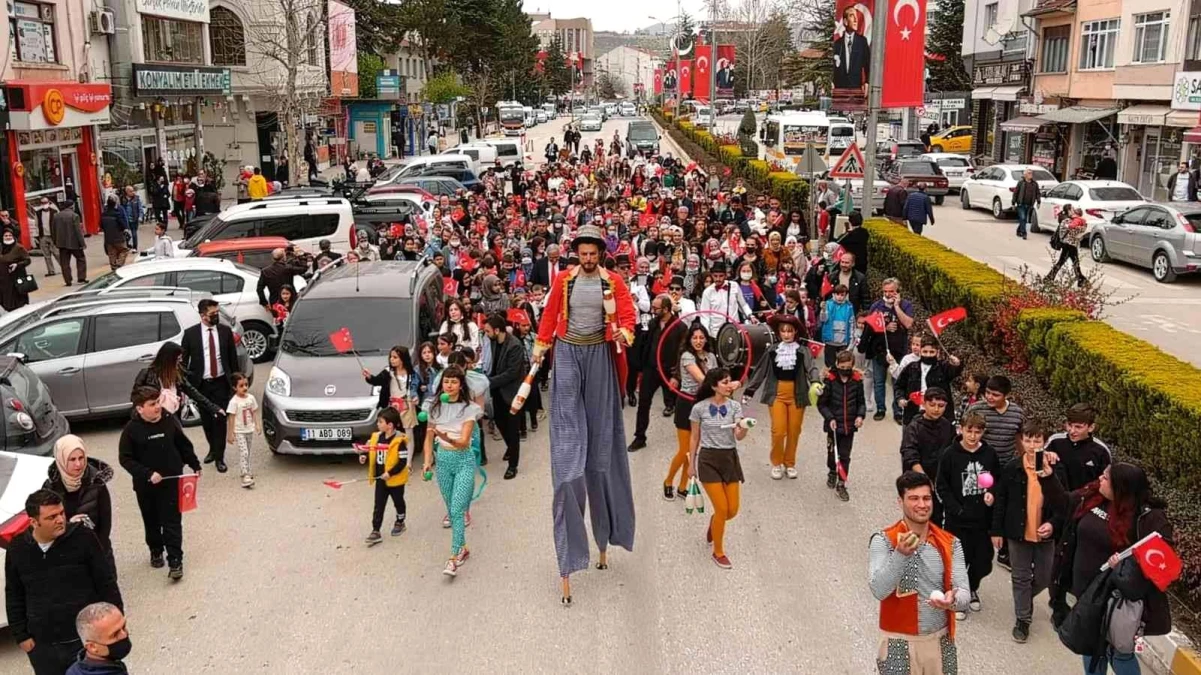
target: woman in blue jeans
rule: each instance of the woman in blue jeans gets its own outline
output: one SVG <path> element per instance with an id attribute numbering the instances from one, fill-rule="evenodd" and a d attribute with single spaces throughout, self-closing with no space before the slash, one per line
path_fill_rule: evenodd
<path id="1" fill-rule="evenodd" d="M 1074 523 L 1067 529 L 1065 553 L 1061 563 L 1062 571 L 1061 582 L 1070 574 L 1071 593 L 1078 598 L 1082 595 L 1105 562 L 1116 567 L 1118 554 L 1152 532 L 1157 532 L 1170 543 L 1172 539 L 1172 528 L 1164 510 L 1164 502 L 1152 494 L 1146 474 L 1140 467 L 1126 463 L 1115 463 L 1106 469 L 1098 481 L 1083 488 L 1080 502 L 1074 513 Z M 1143 618 L 1145 636 L 1168 634 L 1171 628 L 1171 615 L 1166 595 L 1139 574 L 1139 593 L 1145 600 Z M 1090 670 L 1091 656 L 1083 656 L 1084 674 L 1089 675 L 1105 675 L 1111 669 L 1117 675 L 1138 675 L 1141 671 L 1136 654 L 1115 652 L 1110 646 L 1104 659 L 1099 659 Z"/>

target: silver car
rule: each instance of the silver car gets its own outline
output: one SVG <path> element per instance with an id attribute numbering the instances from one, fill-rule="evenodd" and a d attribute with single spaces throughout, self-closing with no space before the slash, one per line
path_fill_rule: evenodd
<path id="1" fill-rule="evenodd" d="M 209 294 L 243 326 L 242 343 L 255 363 L 268 360 L 276 332 L 274 315 L 267 308 L 261 305 L 257 290 L 261 270 L 225 259 L 202 257 L 191 257 L 181 259 L 151 260 L 135 265 L 128 265 L 94 279 L 83 287 L 82 291 L 96 291 L 103 295 L 113 290 L 142 287 L 178 287 Z M 298 291 L 304 288 L 304 277 L 296 276 L 294 283 Z"/>
<path id="2" fill-rule="evenodd" d="M 69 425 L 65 417 L 57 409 L 47 388 L 35 372 L 23 364 L 17 356 L 0 356 L 0 396 L 5 404 L 4 419 L 0 424 L 0 433 L 4 434 L 0 442 L 0 449 L 14 452 L 41 455 L 50 454 L 56 441 L 63 435 L 69 433 Z"/>
<path id="3" fill-rule="evenodd" d="M 363 441 L 374 431 L 380 389 L 364 382 L 362 367 L 376 372 L 385 366 L 390 348 L 403 344 L 413 351 L 420 342 L 434 339 L 444 317 L 443 279 L 437 268 L 427 262 L 384 261 L 367 263 L 336 263 L 322 271 L 301 296 L 284 326 L 280 347 L 266 385 L 263 406 L 263 426 L 270 450 L 283 454 L 338 454 L 352 452 L 352 442 Z M 346 329 L 352 338 L 354 353 L 342 352 L 331 341 L 331 335 Z"/>
<path id="4" fill-rule="evenodd" d="M 1201 204 L 1190 202 L 1141 204 L 1116 215 L 1108 222 L 1095 224 L 1088 244 L 1093 258 L 1098 263 L 1116 260 L 1131 263 L 1151 270 L 1154 278 L 1161 283 L 1174 282 L 1179 274 L 1192 274 L 1201 270 L 1201 236 L 1197 233 L 1201 225 Z"/>
<path id="5" fill-rule="evenodd" d="M 197 303 L 210 295 L 181 289 L 137 289 L 101 295 L 93 292 L 62 296 L 25 312 L 14 312 L 4 317 L 0 332 L 0 354 L 11 355 L 25 363 L 44 383 L 61 413 L 70 419 L 126 415 L 131 407 L 129 392 L 137 373 L 148 365 L 165 342 L 180 342 L 185 329 L 199 322 Z M 242 332 L 233 316 L 222 309 L 220 321 L 233 327 L 239 367 L 253 378 L 253 365 L 242 344 Z"/>

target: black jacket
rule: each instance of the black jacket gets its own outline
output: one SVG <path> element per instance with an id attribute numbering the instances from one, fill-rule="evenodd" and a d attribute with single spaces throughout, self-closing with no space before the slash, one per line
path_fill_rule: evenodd
<path id="1" fill-rule="evenodd" d="M 1019 541 L 1024 539 L 1027 503 L 1027 476 L 1020 453 L 1004 465 L 992 489 L 994 500 L 992 523 L 989 534 Z M 1049 523 L 1053 526 L 1052 539 L 1062 536 L 1068 517 L 1068 497 L 1059 480 L 1052 473 L 1038 478 L 1042 490 L 1043 504 L 1038 524 Z"/>
<path id="2" fill-rule="evenodd" d="M 945 415 L 931 421 L 921 414 L 903 427 L 900 451 L 903 472 L 912 470 L 914 466 L 919 463 L 933 482 L 937 478 L 939 460 L 943 452 L 954 440 L 956 436 L 954 425 Z"/>
<path id="3" fill-rule="evenodd" d="M 518 337 L 508 333 L 501 342 L 494 342 L 492 348 L 492 368 L 489 374 L 490 389 L 501 397 L 505 403 L 511 403 L 529 369 L 529 364 L 524 347 Z"/>
<path id="4" fill-rule="evenodd" d="M 119 661 L 97 661 L 88 659 L 82 653 L 78 660 L 67 670 L 66 675 L 126 675 L 129 671 L 123 662 Z"/>
<path id="5" fill-rule="evenodd" d="M 1041 202 L 1041 191 L 1037 182 L 1033 180 L 1027 181 L 1022 177 L 1018 182 L 1013 194 L 1012 203 L 1014 206 L 1020 205 L 1033 206 Z"/>
<path id="6" fill-rule="evenodd" d="M 124 608 L 114 570 L 95 533 L 78 523 L 67 523 L 66 530 L 44 553 L 32 535 L 32 528 L 17 536 L 8 549 L 5 561 L 5 601 L 12 637 L 18 642 L 31 638 L 38 642 L 65 642 L 77 639 L 75 620 L 79 611 L 92 602 L 103 601 Z"/>
<path id="7" fill-rule="evenodd" d="M 887 191 L 883 208 L 884 215 L 891 218 L 902 219 L 905 214 L 905 207 L 908 197 L 908 190 L 904 187 L 899 185 L 895 185 Z"/>
<path id="8" fill-rule="evenodd" d="M 109 245 L 126 245 L 126 240 L 125 236 L 126 228 L 122 223 L 122 219 L 118 212 L 118 207 L 107 208 L 101 213 L 100 222 L 100 228 L 104 237 L 104 244 Z"/>
<path id="9" fill-rule="evenodd" d="M 980 488 L 977 482 L 980 472 L 988 472 L 994 476 L 994 480 L 1000 480 L 1000 465 L 995 452 L 987 443 L 982 443 L 975 452 L 969 452 L 963 448 L 961 441 L 956 441 L 943 451 L 939 460 L 935 485 L 937 496 L 944 509 L 946 528 L 971 528 L 987 531 L 991 528 L 993 508 L 984 503 L 985 489 Z"/>
<path id="10" fill-rule="evenodd" d="M 193 446 L 176 419 L 165 414 L 155 423 L 146 422 L 135 414 L 122 431 L 119 442 L 119 464 L 131 474 L 135 491 L 155 488 L 164 489 L 176 489 L 174 481 L 164 481 L 155 486 L 150 483 L 150 476 L 157 471 L 162 477 L 182 475 L 185 464 L 195 471 L 201 471 L 201 465 L 194 451 Z"/>
<path id="11" fill-rule="evenodd" d="M 375 386 L 380 388 L 377 404 L 377 408 L 383 410 L 391 405 L 391 387 L 393 375 L 390 368 L 384 368 L 377 374 L 364 379 L 370 385 Z M 408 396 L 416 396 L 416 375 L 410 372 L 409 379 Z"/>
<path id="12" fill-rule="evenodd" d="M 286 260 L 278 260 L 273 262 L 262 270 L 256 291 L 260 300 L 260 304 L 267 305 L 273 304 L 279 300 L 280 289 L 285 285 L 295 285 L 295 276 L 304 274 L 309 269 L 307 265 L 293 263 Z"/>
<path id="13" fill-rule="evenodd" d="M 1098 479 L 1111 462 L 1111 456 L 1108 447 L 1091 436 L 1079 442 L 1074 442 L 1064 433 L 1052 435 L 1046 449 L 1057 454 L 1059 459 L 1055 472 L 1068 492 L 1073 492 Z"/>
<path id="14" fill-rule="evenodd" d="M 1198 201 L 1198 187 L 1196 174 L 1191 171 L 1188 174 L 1188 178 L 1187 201 Z M 1168 180 L 1167 188 L 1168 192 L 1168 198 L 1171 199 L 1175 191 L 1176 183 L 1180 175 L 1178 172 L 1172 174 Z"/>
<path id="15" fill-rule="evenodd" d="M 652 316 L 645 332 L 639 332 L 631 349 L 632 360 L 636 368 L 645 373 L 654 373 L 658 378 L 659 362 L 663 363 L 663 373 L 666 378 L 679 378 L 679 354 L 689 326 L 675 320 L 675 314 L 667 323 L 672 327 L 664 338 L 664 327 L 658 319 Z"/>
<path id="16" fill-rule="evenodd" d="M 79 489 L 73 492 L 68 491 L 63 483 L 57 464 L 51 464 L 48 470 L 48 478 L 44 483 L 43 488 L 52 490 L 63 496 L 66 517 L 69 521 L 74 515 L 85 514 L 91 521 L 92 527 L 106 553 L 111 550 L 112 507 L 110 495 L 106 484 L 114 477 L 114 470 L 109 464 L 97 458 L 89 457 Z"/>
<path id="17" fill-rule="evenodd" d="M 894 390 L 897 401 L 908 400 L 911 394 L 922 391 L 922 364 L 920 360 L 911 363 L 904 368 L 894 383 Z M 953 391 L 952 385 L 963 369 L 962 361 L 958 366 L 952 366 L 948 361 L 940 361 L 929 368 L 925 380 L 927 389 L 934 387 L 940 388 L 949 395 Z M 922 412 L 920 407 L 910 400 L 903 409 L 903 423 L 907 424 Z"/>
<path id="18" fill-rule="evenodd" d="M 207 366 L 204 356 L 204 348 L 202 344 L 202 324 L 198 323 L 185 330 L 181 342 L 181 346 L 184 352 L 184 367 L 192 384 L 198 384 L 203 381 Z M 223 324 L 217 324 L 217 337 L 219 356 L 226 380 L 239 369 L 236 347 L 231 328 Z"/>
<path id="19" fill-rule="evenodd" d="M 857 370 L 846 382 L 831 369 L 823 383 L 824 387 L 818 399 L 818 409 L 824 420 L 823 429 L 828 431 L 830 420 L 836 420 L 838 433 L 843 434 L 853 433 L 855 429 L 854 423 L 856 418 L 866 418 L 866 399 L 862 376 Z"/>
<path id="20" fill-rule="evenodd" d="M 868 253 L 869 233 L 864 227 L 857 227 L 847 231 L 837 242 L 846 251 L 855 255 L 855 269 L 866 276 L 868 265 Z"/>
<path id="21" fill-rule="evenodd" d="M 541 284 L 549 293 L 551 280 L 550 272 L 551 268 L 551 264 L 548 257 L 544 256 L 534 261 L 533 268 L 530 278 L 526 281 L 531 284 Z M 556 263 L 556 266 L 564 260 L 561 256 Z"/>
<path id="22" fill-rule="evenodd" d="M 199 405 L 206 412 L 215 416 L 224 410 L 205 397 L 191 384 L 184 372 L 176 385 L 177 389 Z M 133 387 L 150 386 L 158 389 L 162 388 L 159 376 L 150 366 L 141 370 L 135 378 Z"/>
<path id="23" fill-rule="evenodd" d="M 856 313 L 868 307 L 868 286 L 865 274 L 853 268 L 848 286 L 848 299 L 851 303 Z M 839 285 L 840 281 L 841 269 L 837 266 L 826 275 L 829 281 L 830 291 L 821 297 L 822 301 L 828 299 L 833 295 L 833 289 Z M 814 294 L 809 297 L 818 297 Z"/>

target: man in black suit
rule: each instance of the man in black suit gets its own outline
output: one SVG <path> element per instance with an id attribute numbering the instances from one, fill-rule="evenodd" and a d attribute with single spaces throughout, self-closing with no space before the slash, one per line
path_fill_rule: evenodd
<path id="1" fill-rule="evenodd" d="M 716 72 L 716 83 L 718 90 L 734 89 L 734 72 L 732 63 L 727 63 L 727 65 Z"/>
<path id="2" fill-rule="evenodd" d="M 627 451 L 633 452 L 647 447 L 646 431 L 649 425 L 651 404 L 657 390 L 662 387 L 665 407 L 664 417 L 673 415 L 677 396 L 660 377 L 660 362 L 662 362 L 662 373 L 679 385 L 679 352 L 689 326 L 675 321 L 677 316 L 673 309 L 674 303 L 670 295 L 660 294 L 651 301 L 651 311 L 653 316 L 646 330 L 635 342 L 630 351 L 638 351 L 639 371 L 630 371 L 629 380 L 637 380 L 637 372 L 641 372 L 641 384 L 637 402 L 636 423 L 634 438 Z M 663 332 L 670 330 L 665 339 Z M 658 350 L 662 339 L 662 351 Z"/>
<path id="3" fill-rule="evenodd" d="M 549 290 L 553 281 L 553 275 L 557 275 L 560 270 L 560 247 L 556 244 L 550 244 L 547 248 L 547 255 L 542 257 L 534 261 L 533 269 L 529 282 L 532 284 L 538 284 Z"/>
<path id="4" fill-rule="evenodd" d="M 507 321 L 504 315 L 497 313 L 488 317 L 483 330 L 488 339 L 493 340 L 491 373 L 488 373 L 493 405 L 493 419 L 506 445 L 505 459 L 509 462 L 504 476 L 506 480 L 514 478 L 517 474 L 520 454 L 519 417 L 510 414 L 510 408 L 524 377 L 529 369 L 529 363 L 520 340 L 507 332 Z"/>
<path id="5" fill-rule="evenodd" d="M 202 322 L 184 331 L 181 345 L 184 353 L 184 367 L 190 380 L 200 393 L 224 411 L 231 398 L 230 376 L 239 370 L 235 343 L 231 328 L 220 323 L 219 304 L 211 299 L 203 299 L 197 305 Z M 218 472 L 224 473 L 228 470 L 224 458 L 226 443 L 226 420 L 223 412 L 220 416 L 202 416 L 202 423 L 210 451 L 203 460 L 205 464 L 215 462 Z"/>
<path id="6" fill-rule="evenodd" d="M 844 32 L 841 37 L 834 41 L 834 55 L 835 61 L 834 84 L 835 89 L 862 89 L 866 95 L 866 86 L 869 80 L 870 56 L 870 48 L 865 37 L 859 31 L 859 12 L 852 6 L 848 6 L 843 13 Z"/>

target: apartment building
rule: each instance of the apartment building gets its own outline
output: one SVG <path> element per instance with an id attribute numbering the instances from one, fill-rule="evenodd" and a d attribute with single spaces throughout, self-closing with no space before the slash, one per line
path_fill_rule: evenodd
<path id="1" fill-rule="evenodd" d="M 595 66 L 600 72 L 606 72 L 616 77 L 620 85 L 618 93 L 627 98 L 633 98 L 640 92 L 653 91 L 654 71 L 663 63 L 656 55 L 649 51 L 627 46 L 619 46 L 598 57 Z"/>
<path id="2" fill-rule="evenodd" d="M 594 61 L 596 57 L 594 47 L 594 35 L 590 18 L 554 19 L 548 12 L 540 14 L 530 14 L 532 34 L 539 39 L 541 49 L 546 49 L 556 34 L 560 38 L 563 52 L 569 56 L 575 55 L 579 58 L 576 67 L 582 70 L 582 80 L 576 85 L 585 91 L 592 87 L 594 80 Z"/>
<path id="3" fill-rule="evenodd" d="M 1015 127 L 1011 121 L 1019 118 L 1020 103 L 1029 97 L 1031 80 L 1030 62 L 1035 42 L 1029 26 L 1023 19 L 1023 14 L 1034 7 L 1036 0 L 966 0 L 962 53 L 967 67 L 972 76 L 971 115 L 973 130 L 973 155 L 992 162 L 1025 162 L 1030 156 L 1033 144 L 1023 128 Z"/>

